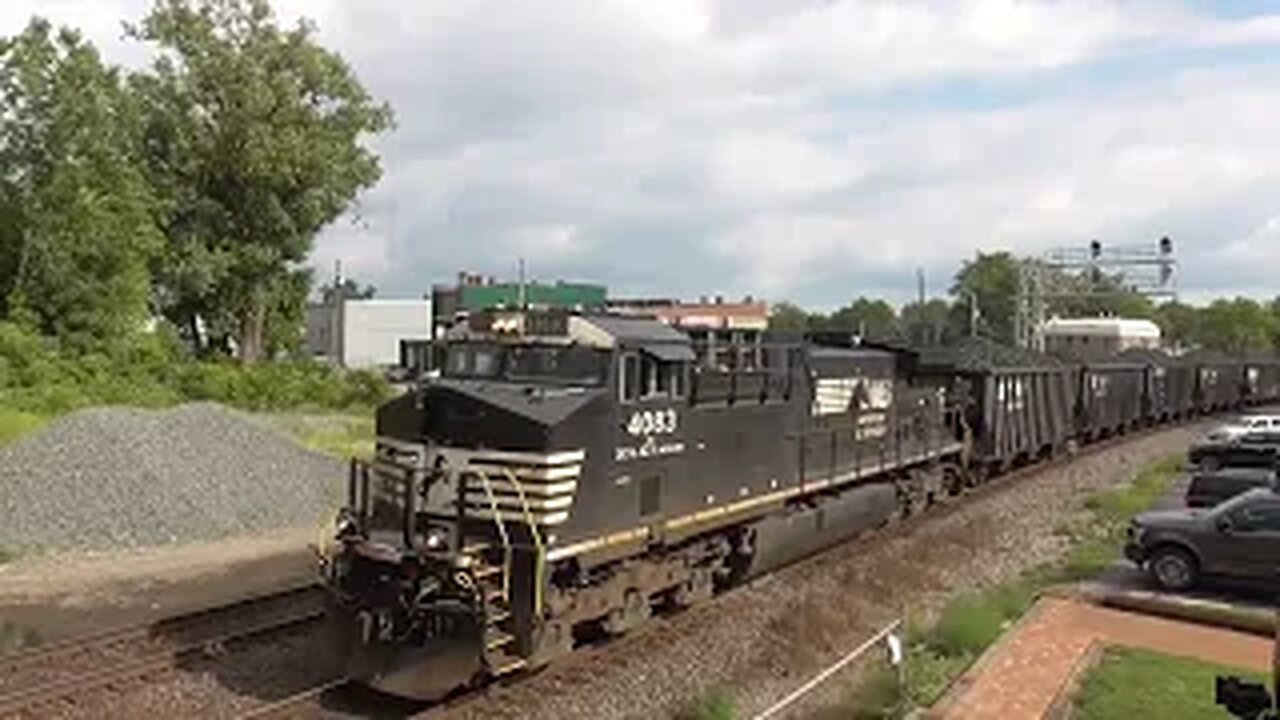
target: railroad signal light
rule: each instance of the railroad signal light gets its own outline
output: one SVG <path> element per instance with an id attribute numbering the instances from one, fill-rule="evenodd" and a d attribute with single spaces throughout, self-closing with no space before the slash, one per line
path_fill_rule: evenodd
<path id="1" fill-rule="evenodd" d="M 1171 255 L 1173 251 L 1173 245 L 1172 241 L 1168 236 L 1164 236 L 1159 241 L 1159 250 L 1161 255 Z"/>
<path id="2" fill-rule="evenodd" d="M 1097 259 L 1100 258 L 1102 250 L 1102 245 L 1097 239 L 1090 241 L 1090 254 L 1093 259 Z"/>

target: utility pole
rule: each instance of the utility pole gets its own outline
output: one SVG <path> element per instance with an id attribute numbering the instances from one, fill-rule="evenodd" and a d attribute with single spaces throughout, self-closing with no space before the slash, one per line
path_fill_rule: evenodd
<path id="1" fill-rule="evenodd" d="M 525 262 L 523 258 L 518 259 L 518 305 L 521 312 L 525 312 L 527 303 L 526 298 L 525 267 Z"/>

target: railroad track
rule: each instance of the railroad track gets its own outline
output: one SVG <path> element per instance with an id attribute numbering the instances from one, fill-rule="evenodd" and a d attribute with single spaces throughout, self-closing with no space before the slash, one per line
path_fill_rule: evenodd
<path id="1" fill-rule="evenodd" d="M 236 646 L 289 630 L 302 629 L 318 622 L 323 616 L 323 596 L 317 585 L 309 584 L 144 624 L 123 627 L 34 649 L 0 659 L 0 717 L 43 716 L 52 714 L 61 706 L 77 704 L 83 694 L 106 688 L 117 688 L 175 668 L 192 659 L 215 656 Z"/>
<path id="2" fill-rule="evenodd" d="M 238 716 L 238 720 L 285 720 L 291 718 L 312 717 L 320 712 L 322 700 L 326 693 L 340 689 L 348 685 L 348 681 L 340 679 L 319 685 L 283 699 L 256 707 Z"/>

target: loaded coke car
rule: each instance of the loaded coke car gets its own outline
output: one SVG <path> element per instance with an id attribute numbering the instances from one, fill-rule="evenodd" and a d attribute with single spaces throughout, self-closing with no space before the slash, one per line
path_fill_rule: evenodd
<path id="1" fill-rule="evenodd" d="M 1120 362 L 1141 364 L 1146 367 L 1145 388 L 1145 410 L 1148 421 L 1152 424 L 1165 423 L 1189 417 L 1198 412 L 1196 397 L 1196 386 L 1197 368 L 1193 364 L 1159 351 L 1143 349 L 1133 349 L 1116 356 Z"/>
<path id="2" fill-rule="evenodd" d="M 1149 366 L 1135 363 L 1109 362 L 1084 364 L 1079 371 L 1079 395 L 1077 403 L 1077 427 L 1080 438 L 1085 441 L 1113 436 L 1141 426 L 1147 418 Z"/>
<path id="3" fill-rule="evenodd" d="M 1256 405 L 1273 402 L 1280 400 L 1280 358 L 1268 353 L 1256 353 L 1244 358 L 1244 400 L 1247 404 Z"/>
<path id="4" fill-rule="evenodd" d="M 1012 466 L 1050 455 L 1074 442 L 1078 376 L 1075 366 L 1064 364 L 1049 356 L 1026 350 L 1006 347 L 980 337 L 971 337 L 949 346 L 924 349 L 921 353 L 917 372 L 922 377 L 946 384 L 962 409 L 963 425 L 972 457 L 971 469 L 979 473 L 992 474 Z"/>
<path id="5" fill-rule="evenodd" d="M 1239 359 L 1214 351 L 1196 351 L 1185 356 L 1185 360 L 1196 367 L 1196 404 L 1199 411 L 1203 413 L 1218 412 L 1235 408 L 1241 405 L 1244 399 L 1244 363 Z"/>

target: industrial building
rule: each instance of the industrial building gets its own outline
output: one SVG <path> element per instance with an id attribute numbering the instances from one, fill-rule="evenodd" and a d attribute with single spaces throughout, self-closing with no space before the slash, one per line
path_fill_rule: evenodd
<path id="1" fill-rule="evenodd" d="M 431 291 L 433 337 L 442 338 L 452 328 L 466 321 L 472 314 L 486 311 L 527 309 L 536 311 L 559 310 L 570 312 L 602 311 L 606 304 L 606 286 L 584 283 L 556 282 L 552 284 L 535 282 L 500 282 L 493 278 L 460 271 L 456 285 L 435 285 Z"/>
<path id="2" fill-rule="evenodd" d="M 1042 330 L 1046 351 L 1074 357 L 1105 356 L 1133 349 L 1155 349 L 1160 347 L 1161 339 L 1160 329 L 1154 322 L 1147 320 L 1116 318 L 1053 318 L 1046 322 Z"/>
<path id="3" fill-rule="evenodd" d="M 768 304 L 749 296 L 738 302 L 726 302 L 720 295 L 712 299 L 700 298 L 696 303 L 671 299 L 611 299 L 607 306 L 610 311 L 622 314 L 653 316 L 666 323 L 685 331 L 692 339 L 699 355 L 719 367 L 749 369 L 758 367 L 762 358 L 760 347 L 763 335 L 768 326 Z"/>
<path id="4" fill-rule="evenodd" d="M 431 301 L 424 299 L 343 299 L 329 302 L 314 303 L 308 306 L 306 325 L 306 349 L 311 356 L 348 368 L 357 369 L 402 367 L 412 366 L 414 349 L 431 340 L 432 323 Z"/>

